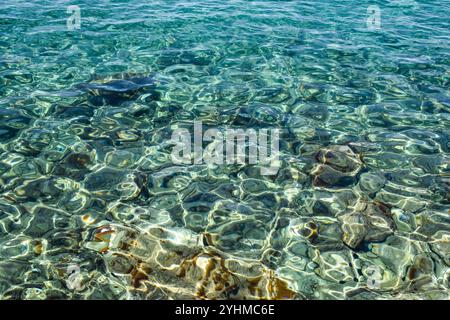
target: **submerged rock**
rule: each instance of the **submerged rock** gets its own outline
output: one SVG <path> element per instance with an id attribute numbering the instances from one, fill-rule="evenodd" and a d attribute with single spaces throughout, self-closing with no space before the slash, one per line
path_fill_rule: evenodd
<path id="1" fill-rule="evenodd" d="M 99 170 L 88 175 L 86 179 L 85 186 L 88 190 L 96 191 L 99 190 L 107 190 L 112 189 L 121 182 L 122 182 L 127 174 L 127 172 L 106 167 Z"/>
<path id="2" fill-rule="evenodd" d="M 343 236 L 342 241 L 351 248 L 355 248 L 363 241 L 367 234 L 367 230 L 366 225 L 367 222 L 365 217 L 361 214 L 357 213 L 350 213 L 344 215 L 341 217 L 342 225 Z"/>
<path id="3" fill-rule="evenodd" d="M 410 287 L 414 289 L 419 289 L 423 286 L 433 281 L 433 274 L 434 264 L 432 260 L 428 256 L 421 254 L 423 255 L 417 255 L 414 259 L 412 264 L 408 271 L 408 278 L 411 282 Z"/>
<path id="4" fill-rule="evenodd" d="M 32 121 L 32 118 L 21 111 L 19 110 L 7 108 L 3 108 L 1 109 L 0 110 L 0 124 L 8 126 L 12 128 L 20 129 L 25 127 L 29 125 Z"/>
<path id="5" fill-rule="evenodd" d="M 86 169 L 92 162 L 91 156 L 89 154 L 79 153 L 71 153 L 73 154 L 69 154 L 65 159 L 66 166 L 76 169 Z"/>
<path id="6" fill-rule="evenodd" d="M 355 180 L 354 176 L 348 175 L 325 165 L 317 165 L 311 173 L 314 176 L 313 183 L 314 186 L 323 187 L 344 187 L 353 184 Z"/>
<path id="7" fill-rule="evenodd" d="M 370 203 L 360 203 L 356 205 L 354 211 L 340 216 L 339 219 L 342 223 L 342 230 L 343 232 L 342 241 L 351 248 L 356 249 L 363 241 L 374 242 L 384 241 L 388 236 L 392 234 L 395 227 L 389 208 L 383 204 L 378 202 L 372 202 Z"/>
<path id="8" fill-rule="evenodd" d="M 58 186 L 57 179 L 53 178 L 42 178 L 30 181 L 27 181 L 24 185 L 20 186 L 14 190 L 18 198 L 26 199 L 30 201 L 38 201 L 47 202 L 45 201 L 55 202 L 62 196 L 63 192 L 62 187 Z"/>
<path id="9" fill-rule="evenodd" d="M 93 164 L 93 154 L 85 153 L 81 153 L 75 152 L 69 154 L 56 165 L 52 173 L 58 176 L 65 176 L 69 177 L 73 179 L 80 180 L 84 178 L 86 174 L 88 174 Z"/>
<path id="10" fill-rule="evenodd" d="M 361 169 L 362 163 L 359 157 L 353 151 L 350 147 L 341 145 L 334 145 L 321 150 L 316 154 L 316 158 L 318 162 L 325 164 L 329 166 L 338 171 L 346 173 L 347 172 L 351 172 Z"/>
<path id="11" fill-rule="evenodd" d="M 303 104 L 301 103 L 293 107 L 292 113 L 300 115 L 304 117 L 319 121 L 325 121 L 328 119 L 329 115 L 328 108 L 326 104 Z"/>
<path id="12" fill-rule="evenodd" d="M 58 231 L 57 228 L 61 228 L 65 227 L 68 222 L 68 217 L 65 212 L 45 207 L 36 207 L 33 212 L 32 219 L 29 223 L 28 227 L 24 230 L 24 234 L 31 237 L 38 238 L 47 237 L 49 233 Z"/>
<path id="13" fill-rule="evenodd" d="M 20 130 L 6 126 L 4 126 L 0 125 L 0 142 L 4 142 L 16 137 L 18 134 Z"/>
<path id="14" fill-rule="evenodd" d="M 32 118 L 22 113 L 21 111 L 7 108 L 0 108 L 0 142 L 4 142 L 16 137 L 19 133 L 22 128 L 24 128 L 30 124 L 32 120 Z"/>
<path id="15" fill-rule="evenodd" d="M 233 121 L 233 125 L 246 126 L 250 127 L 265 126 L 269 126 L 280 125 L 284 122 L 286 117 L 285 112 L 282 108 L 260 103 L 256 103 L 251 105 L 239 108 L 237 113 Z"/>
<path id="16" fill-rule="evenodd" d="M 386 184 L 387 180 L 384 176 L 383 174 L 379 173 L 380 174 L 370 173 L 363 173 L 360 177 L 358 185 L 360 190 L 369 194 L 370 195 L 372 195 L 379 191 Z"/>
<path id="17" fill-rule="evenodd" d="M 299 296 L 288 286 L 286 281 L 276 276 L 273 271 L 268 269 L 259 261 L 240 259 L 230 259 L 210 247 L 202 249 L 200 239 L 197 235 L 184 231 L 167 229 L 160 227 L 151 227 L 145 230 L 136 230 L 115 225 L 101 227 L 92 233 L 86 244 L 89 249 L 102 252 L 109 271 L 119 278 L 131 293 L 147 299 L 170 296 L 181 299 L 292 299 Z"/>
<path id="18" fill-rule="evenodd" d="M 334 145 L 318 151 L 316 157 L 317 163 L 311 172 L 313 179 L 313 186 L 338 187 L 348 186 L 355 183 L 357 174 L 359 173 L 362 168 L 363 164 L 357 153 L 356 155 L 351 148 L 347 146 L 338 145 Z"/>
<path id="19" fill-rule="evenodd" d="M 94 109 L 87 105 L 83 105 L 67 106 L 57 105 L 55 108 L 54 113 L 56 117 L 66 120 L 70 120 L 75 121 L 81 123 L 89 123 L 90 119 L 94 114 Z"/>
<path id="20" fill-rule="evenodd" d="M 113 78 L 105 79 L 102 81 L 83 84 L 77 86 L 82 90 L 87 91 L 90 95 L 89 102 L 96 106 L 107 105 L 119 105 L 126 101 L 134 99 L 140 95 L 145 93 L 149 94 L 152 100 L 156 100 L 159 99 L 159 94 L 156 90 L 155 92 L 156 82 L 153 77 L 147 76 L 140 77 L 138 76 L 131 76 L 124 74 L 115 79 Z"/>

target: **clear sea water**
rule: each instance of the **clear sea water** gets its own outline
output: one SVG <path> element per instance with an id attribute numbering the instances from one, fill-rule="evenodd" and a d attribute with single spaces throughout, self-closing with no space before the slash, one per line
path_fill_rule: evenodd
<path id="1" fill-rule="evenodd" d="M 0 299 L 422 299 L 445 299 L 449 298 L 450 230 L 450 4 L 449 0 L 247 1 L 242 0 L 86 1 L 42 1 L 0 0 Z M 174 128 L 191 127 L 194 119 L 214 128 L 282 128 L 280 151 L 281 168 L 276 175 L 262 176 L 256 165 L 173 165 L 169 140 Z M 80 26 L 72 30 L 69 9 L 72 4 L 80 8 Z"/>

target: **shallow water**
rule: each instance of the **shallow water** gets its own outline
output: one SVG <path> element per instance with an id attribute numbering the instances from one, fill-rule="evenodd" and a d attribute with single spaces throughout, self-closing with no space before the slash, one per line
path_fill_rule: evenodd
<path id="1" fill-rule="evenodd" d="M 136 1 L 30 1 L 12 0 L 0 4 L 0 298 L 5 299 L 166 299 L 170 298 L 367 299 L 445 299 L 449 297 L 450 231 L 450 93 L 450 1 L 440 1 L 280 1 Z M 281 167 L 275 175 L 262 176 L 257 165 L 174 165 L 171 160 L 170 134 L 178 127 L 191 128 L 195 119 L 212 128 L 281 128 Z M 67 30 L 67 5 L 79 5 L 82 20 L 79 29 Z M 381 28 L 367 28 L 368 5 L 379 5 Z"/>

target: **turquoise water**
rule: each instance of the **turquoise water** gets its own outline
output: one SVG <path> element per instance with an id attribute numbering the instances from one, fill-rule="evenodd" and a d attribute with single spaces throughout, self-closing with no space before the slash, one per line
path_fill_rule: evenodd
<path id="1" fill-rule="evenodd" d="M 450 1 L 441 1 L 217 1 L 136 1 L 38 1 L 4 0 L 0 4 L 0 298 L 5 299 L 261 299 L 445 299 L 449 298 L 450 230 L 450 152 Z M 175 165 L 171 160 L 170 134 L 179 127 L 191 128 L 194 119 L 214 128 L 281 128 L 280 157 L 281 167 L 275 175 L 262 176 L 257 165 Z M 69 4 L 80 6 L 80 26 L 72 30 L 67 24 Z M 368 20 L 379 7 L 380 20 Z"/>

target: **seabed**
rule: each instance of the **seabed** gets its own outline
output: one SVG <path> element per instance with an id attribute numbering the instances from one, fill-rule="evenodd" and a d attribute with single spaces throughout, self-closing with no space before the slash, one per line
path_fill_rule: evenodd
<path id="1" fill-rule="evenodd" d="M 77 1 L 68 9 L 62 2 L 9 0 L 0 7 L 0 299 L 348 299 L 371 300 L 398 299 L 448 299 L 450 269 L 450 118 L 449 1 L 346 1 L 219 1 L 213 0 L 177 1 Z M 270 174 L 263 174 L 264 163 L 173 163 L 173 131 L 193 132 L 196 120 L 206 129 L 279 130 L 279 168 Z"/>

